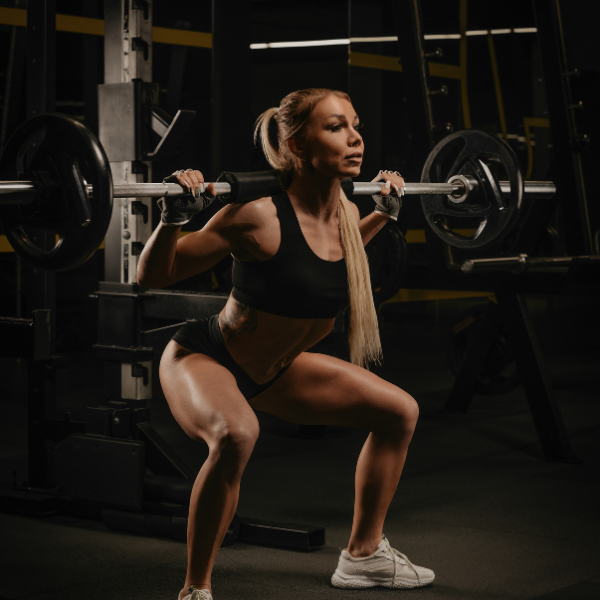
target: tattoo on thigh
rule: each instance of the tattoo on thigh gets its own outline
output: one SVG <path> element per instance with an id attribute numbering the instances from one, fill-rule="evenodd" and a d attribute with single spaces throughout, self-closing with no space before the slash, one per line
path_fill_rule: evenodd
<path id="1" fill-rule="evenodd" d="M 237 302 L 228 310 L 223 322 L 223 333 L 227 344 L 232 345 L 244 331 L 252 332 L 256 330 L 258 323 L 258 317 L 256 310 L 241 303 Z"/>

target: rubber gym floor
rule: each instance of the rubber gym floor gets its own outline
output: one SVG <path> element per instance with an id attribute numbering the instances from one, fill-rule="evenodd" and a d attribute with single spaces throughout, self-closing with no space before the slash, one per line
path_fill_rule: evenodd
<path id="1" fill-rule="evenodd" d="M 392 543 L 415 563 L 432 568 L 437 574 L 432 586 L 418 590 L 341 591 L 329 585 L 340 548 L 347 544 L 352 515 L 354 466 L 366 433 L 331 427 L 322 440 L 293 438 L 296 426 L 260 413 L 261 436 L 243 479 L 239 515 L 326 527 L 326 547 L 311 554 L 238 543 L 219 552 L 213 576 L 214 600 L 335 598 L 372 600 L 397 597 L 480 600 L 583 600 L 600 598 L 600 400 L 598 383 L 600 318 L 593 300 L 531 298 L 529 303 L 570 439 L 581 464 L 544 462 L 522 387 L 501 396 L 476 396 L 469 413 L 457 416 L 440 414 L 453 380 L 445 355 L 448 333 L 458 314 L 477 300 L 446 301 L 426 305 L 390 305 L 381 313 L 385 363 L 376 373 L 409 391 L 420 403 L 421 415 L 402 478 L 383 530 Z M 110 600 L 174 600 L 185 579 L 186 544 L 166 538 L 151 538 L 109 531 L 101 523 L 56 516 L 44 520 L 0 513 L 0 599 L 17 598 Z M 100 368 L 90 355 L 73 353 L 67 370 L 58 373 L 59 407 L 81 417 L 84 406 L 102 403 Z M 0 425 L 0 482 L 8 483 L 25 475 L 25 413 L 22 400 L 4 397 Z M 192 467 L 200 467 L 206 451 L 185 437 L 172 418 L 163 398 L 152 401 L 152 424 Z M 3 364 L 3 380 L 14 366 Z"/>

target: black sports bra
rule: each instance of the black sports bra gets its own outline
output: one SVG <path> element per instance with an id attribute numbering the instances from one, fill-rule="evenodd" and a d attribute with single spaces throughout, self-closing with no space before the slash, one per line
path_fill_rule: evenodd
<path id="1" fill-rule="evenodd" d="M 273 196 L 272 200 L 276 206 L 281 229 L 281 242 L 278 250 L 272 258 L 257 262 L 241 262 L 234 259 L 233 270 L 233 298 L 250 307 L 277 315 L 298 318 L 334 318 L 338 312 L 347 306 L 349 299 L 345 259 L 333 262 L 319 258 L 311 249 L 304 238 L 297 217 L 287 193 L 283 192 Z"/>

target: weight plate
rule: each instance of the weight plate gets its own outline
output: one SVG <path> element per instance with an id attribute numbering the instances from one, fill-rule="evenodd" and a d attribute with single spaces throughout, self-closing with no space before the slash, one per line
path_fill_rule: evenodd
<path id="1" fill-rule="evenodd" d="M 520 376 L 515 363 L 514 356 L 503 332 L 501 329 L 493 340 L 488 354 L 485 359 L 475 390 L 478 394 L 493 395 L 507 393 L 517 387 L 520 383 Z M 487 305 L 481 304 L 473 307 L 461 314 L 456 324 L 450 332 L 447 350 L 449 365 L 454 375 L 458 376 L 462 367 L 464 360 L 482 317 L 487 309 Z"/>
<path id="2" fill-rule="evenodd" d="M 451 196 L 437 195 L 422 195 L 421 199 L 424 215 L 435 234 L 445 242 L 457 248 L 472 249 L 490 246 L 502 240 L 514 227 L 522 207 L 524 185 L 517 157 L 509 145 L 499 138 L 476 130 L 465 130 L 453 133 L 439 142 L 431 152 L 424 167 L 421 179 L 421 183 L 446 183 L 452 176 L 461 175 L 477 180 L 477 190 L 472 191 L 464 202 L 458 204 L 453 202 Z M 500 188 L 497 170 L 503 171 L 502 178 L 510 182 L 510 193 L 505 196 Z M 473 235 L 465 235 L 463 229 L 474 229 Z"/>
<path id="3" fill-rule="evenodd" d="M 73 118 L 58 114 L 44 114 L 29 119 L 16 130 L 7 143 L 0 161 L 0 180 L 35 180 L 39 189 L 36 203 L 29 205 L 0 207 L 0 221 L 13 248 L 25 261 L 34 267 L 47 270 L 60 271 L 75 268 L 88 260 L 101 244 L 107 230 L 111 216 L 113 187 L 109 162 L 101 145 L 88 127 Z M 52 249 L 47 250 L 36 245 L 36 229 L 56 233 L 58 240 Z M 93 191 L 88 198 L 85 184 L 92 186 Z"/>

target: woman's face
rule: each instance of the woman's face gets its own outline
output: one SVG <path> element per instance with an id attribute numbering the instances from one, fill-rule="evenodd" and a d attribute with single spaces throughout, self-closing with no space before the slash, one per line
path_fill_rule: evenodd
<path id="1" fill-rule="evenodd" d="M 359 175 L 363 157 L 364 145 L 362 138 L 357 129 L 359 125 L 359 120 L 351 103 L 345 99 L 331 95 L 323 99 L 316 105 L 311 114 L 302 140 L 297 142 L 297 154 L 311 163 L 314 168 L 321 173 L 332 178 L 355 177 Z"/>

